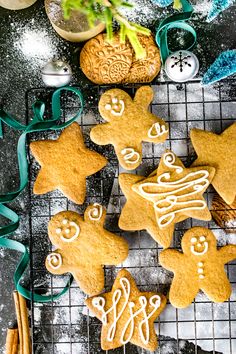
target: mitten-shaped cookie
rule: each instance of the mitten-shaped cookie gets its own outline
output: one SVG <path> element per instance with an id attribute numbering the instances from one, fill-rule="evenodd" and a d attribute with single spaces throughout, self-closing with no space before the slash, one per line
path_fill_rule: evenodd
<path id="1" fill-rule="evenodd" d="M 172 305 L 178 308 L 183 308 L 189 306 L 196 296 L 200 289 L 208 296 L 210 300 L 217 303 L 226 301 L 231 296 L 231 286 L 223 266 L 236 258 L 236 245 L 228 245 L 223 247 L 218 250 L 216 239 L 212 231 L 203 227 L 194 227 L 186 232 L 182 239 L 182 245 L 183 253 L 176 250 L 170 249 L 165 250 L 160 254 L 159 259 L 161 265 L 174 273 L 174 278 L 170 289 L 169 298 Z"/>
<path id="2" fill-rule="evenodd" d="M 127 170 L 132 170 L 136 168 L 141 164 L 142 158 L 142 141 L 157 143 L 165 141 L 168 135 L 168 126 L 162 119 L 149 112 L 148 108 L 153 99 L 153 92 L 150 86 L 142 86 L 137 90 L 133 100 L 125 91 L 118 89 L 112 89 L 105 92 L 101 97 L 99 104 L 99 111 L 101 115 L 107 122 L 96 126 L 92 129 L 90 135 L 92 140 L 96 143 L 100 145 L 112 144 L 114 146 L 120 165 Z"/>
<path id="3" fill-rule="evenodd" d="M 157 348 L 157 338 L 154 326 L 154 320 L 158 317 L 165 307 L 166 303 L 166 299 L 164 295 L 159 294 L 152 292 L 140 292 L 136 285 L 134 280 L 131 275 L 125 268 L 118 272 L 118 273 L 111 291 L 107 293 L 87 299 L 85 303 L 94 314 L 98 318 L 102 321 L 101 346 L 103 350 L 108 350 L 117 348 L 129 342 L 148 350 L 153 351 Z"/>
<path id="4" fill-rule="evenodd" d="M 64 211 L 57 214 L 50 220 L 48 227 L 49 238 L 52 244 L 58 248 L 46 257 L 46 266 L 49 271 L 54 274 L 63 274 L 69 271 L 73 275 L 78 284 L 86 294 L 93 295 L 100 293 L 104 287 L 104 274 L 103 265 L 116 265 L 125 260 L 128 254 L 128 245 L 126 241 L 120 237 L 104 229 L 103 227 L 106 213 L 104 208 L 100 205 L 96 203 L 88 206 L 84 214 L 84 218 L 77 213 L 70 211 Z"/>

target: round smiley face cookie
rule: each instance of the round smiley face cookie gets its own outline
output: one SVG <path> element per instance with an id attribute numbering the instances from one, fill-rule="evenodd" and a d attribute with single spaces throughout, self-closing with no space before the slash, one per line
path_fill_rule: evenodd
<path id="1" fill-rule="evenodd" d="M 186 232 L 183 237 L 181 243 L 183 252 L 171 249 L 167 249 L 161 252 L 159 259 L 162 266 L 174 273 L 174 278 L 170 288 L 169 298 L 172 305 L 178 308 L 183 308 L 189 306 L 201 289 L 208 297 L 212 301 L 217 303 L 226 301 L 231 296 L 231 286 L 224 269 L 224 265 L 236 258 L 236 245 L 228 245 L 217 249 L 217 242 L 215 237 L 211 230 L 203 227 L 194 227 Z"/>
<path id="2" fill-rule="evenodd" d="M 84 217 L 75 212 L 69 211 L 64 211 L 57 214 L 50 220 L 48 227 L 49 237 L 56 250 L 49 254 L 46 259 L 46 268 L 53 274 L 64 274 L 70 271 L 79 285 L 84 292 L 89 295 L 94 295 L 100 293 L 104 287 L 104 274 L 103 265 L 117 265 L 126 259 L 128 252 L 128 245 L 126 241 L 120 237 L 104 229 L 105 216 L 106 214 L 105 210 L 100 204 L 95 204 L 88 206 L 84 213 Z"/>

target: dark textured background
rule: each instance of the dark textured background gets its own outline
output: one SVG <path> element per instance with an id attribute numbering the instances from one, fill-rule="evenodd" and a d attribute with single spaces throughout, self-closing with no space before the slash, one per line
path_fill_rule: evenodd
<path id="1" fill-rule="evenodd" d="M 44 11 L 43 1 L 38 0 L 36 4 L 29 8 L 21 11 L 9 11 L 0 7 L 0 104 L 21 122 L 25 123 L 25 103 L 24 99 L 26 90 L 30 88 L 42 86 L 40 75 L 40 68 L 54 56 L 66 59 L 72 66 L 74 74 L 72 83 L 81 86 L 88 81 L 81 72 L 79 67 L 78 56 L 82 44 L 72 44 L 61 39 L 53 30 Z M 195 50 L 200 60 L 200 73 L 204 72 L 207 67 L 221 51 L 235 48 L 236 37 L 235 32 L 236 23 L 235 18 L 235 6 L 227 10 L 212 23 L 208 25 L 201 14 L 193 19 L 193 23 L 198 33 L 198 44 Z M 18 255 L 10 251 L 0 250 L 0 353 L 2 354 L 5 341 L 6 329 L 10 321 L 14 319 L 13 305 L 11 295 L 13 288 L 12 279 L 15 266 L 15 260 Z M 19 134 L 6 128 L 4 138 L 0 143 L 0 192 L 7 192 L 17 186 L 18 180 L 18 172 L 16 166 L 16 144 Z M 21 227 L 14 236 L 18 239 L 28 243 L 27 203 L 27 191 L 13 204 L 22 216 Z M 162 11 L 152 4 L 151 0 L 145 0 L 145 7 L 150 9 L 150 16 L 144 18 L 147 24 L 153 27 L 154 22 L 165 15 L 166 10 Z M 196 0 L 192 3 L 207 1 Z"/>

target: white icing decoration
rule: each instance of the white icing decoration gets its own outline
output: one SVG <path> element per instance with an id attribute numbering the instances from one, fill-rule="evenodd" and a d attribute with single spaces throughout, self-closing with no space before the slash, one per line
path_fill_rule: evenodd
<path id="1" fill-rule="evenodd" d="M 69 222 L 68 221 L 67 219 L 63 219 L 62 224 L 65 225 Z"/>
<path id="2" fill-rule="evenodd" d="M 137 152 L 132 148 L 124 148 L 121 152 L 121 153 L 124 157 L 125 162 L 128 164 L 135 164 L 139 161 L 140 157 L 140 154 Z M 131 160 L 135 157 L 136 157 L 135 160 Z"/>
<path id="3" fill-rule="evenodd" d="M 100 220 L 102 216 L 103 210 L 102 206 L 98 203 L 94 203 L 93 206 L 93 208 L 89 210 L 88 215 L 91 220 L 99 221 Z"/>
<path id="4" fill-rule="evenodd" d="M 207 205 L 204 200 L 193 199 L 185 201 L 181 199 L 192 196 L 204 190 L 209 184 L 208 178 L 209 174 L 207 170 L 198 170 L 200 171 L 190 172 L 185 176 L 175 181 L 168 181 L 171 176 L 169 172 L 166 172 L 157 177 L 157 182 L 146 182 L 139 185 L 140 194 L 153 202 L 154 208 L 158 213 L 163 214 L 162 216 L 158 217 L 157 223 L 160 228 L 168 226 L 173 220 L 177 214 L 189 210 L 200 210 L 205 209 Z M 182 172 L 184 168 L 174 165 L 175 157 L 173 153 L 166 153 L 164 156 L 164 163 L 169 167 L 175 169 L 177 173 Z M 159 191 L 156 192 L 147 192 L 143 189 L 146 187 L 153 187 Z M 192 191 L 186 193 L 186 190 L 191 188 Z M 175 195 L 180 192 L 182 193 L 179 195 Z M 158 201 L 154 200 L 159 197 Z"/>
<path id="5" fill-rule="evenodd" d="M 204 265 L 204 263 L 202 262 L 198 262 L 198 266 L 201 267 L 205 266 Z"/>
<path id="6" fill-rule="evenodd" d="M 51 268 L 55 269 L 59 269 L 61 267 L 62 263 L 62 256 L 58 253 L 52 253 L 47 256 L 47 260 Z"/>
<path id="7" fill-rule="evenodd" d="M 179 166 L 175 165 L 174 164 L 175 160 L 175 156 L 172 152 L 168 152 L 163 155 L 163 161 L 166 166 L 170 168 L 174 168 L 175 169 L 177 173 L 179 173 L 183 172 L 183 168 Z"/>
<path id="8" fill-rule="evenodd" d="M 65 231 L 65 233 L 69 234 L 70 233 L 70 229 L 67 228 Z"/>
<path id="9" fill-rule="evenodd" d="M 203 269 L 202 268 L 198 268 L 198 273 L 200 274 L 204 273 Z"/>
<path id="10" fill-rule="evenodd" d="M 112 100 L 112 104 L 115 104 L 113 105 L 107 103 L 105 106 L 105 109 L 112 112 L 110 113 L 115 116 L 121 116 L 123 114 L 125 107 L 124 101 L 121 98 L 120 100 L 117 98 L 113 97 Z M 119 108 L 118 103 L 120 106 L 120 111 Z"/>
<path id="11" fill-rule="evenodd" d="M 200 236 L 199 240 L 202 242 L 204 242 L 206 239 L 206 237 L 204 236 Z"/>
<path id="12" fill-rule="evenodd" d="M 201 251 L 196 251 L 195 246 L 194 244 L 191 245 L 190 247 L 191 251 L 193 254 L 198 256 L 201 255 L 205 254 L 208 250 L 208 242 L 206 241 L 202 242 L 201 242 L 197 244 L 197 246 L 198 248 L 203 247 L 203 250 Z M 191 238 L 191 243 L 195 243 L 197 242 L 193 241 L 195 242 L 192 242 L 192 240 Z M 206 240 L 205 236 L 204 239 Z M 202 265 L 203 267 L 203 264 Z"/>
<path id="13" fill-rule="evenodd" d="M 56 231 L 57 234 L 60 234 L 62 230 L 61 228 L 57 228 Z"/>
<path id="14" fill-rule="evenodd" d="M 197 238 L 196 237 L 192 237 L 194 238 L 191 238 L 191 243 L 196 243 L 197 242 Z"/>
<path id="15" fill-rule="evenodd" d="M 206 277 L 202 274 L 200 274 L 199 277 L 200 279 L 204 279 Z"/>
<path id="16" fill-rule="evenodd" d="M 155 123 L 154 123 L 148 131 L 148 137 L 151 138 L 155 138 L 160 136 L 166 133 L 168 133 L 168 129 L 166 129 L 165 125 L 159 125 L 161 124 L 157 122 Z M 152 133 L 154 129 L 155 133 L 155 134 Z"/>
<path id="17" fill-rule="evenodd" d="M 128 305 L 129 313 L 129 318 L 125 323 L 121 334 L 120 341 L 123 345 L 129 342 L 133 335 L 135 325 L 134 321 L 136 317 L 142 313 L 144 319 L 139 323 L 138 328 L 139 334 L 141 339 L 144 344 L 148 344 L 150 337 L 149 320 L 151 317 L 160 306 L 161 300 L 159 295 L 153 295 L 149 300 L 149 305 L 154 309 L 147 315 L 146 309 L 148 302 L 145 296 L 140 296 L 138 299 L 140 307 L 136 312 L 132 311 L 135 306 L 134 302 L 129 301 L 130 295 L 130 284 L 127 278 L 120 278 L 120 284 L 123 289 L 116 289 L 112 297 L 112 306 L 105 312 L 105 300 L 103 297 L 99 297 L 93 298 L 92 303 L 95 308 L 102 312 L 102 323 L 105 325 L 110 325 L 107 334 L 107 339 L 110 343 L 114 339 L 116 332 L 118 322 Z M 123 295 L 124 301 L 122 307 L 118 312 L 118 305 L 120 300 Z M 113 314 L 113 322 L 108 321 L 108 316 L 109 312 Z"/>
<path id="18" fill-rule="evenodd" d="M 111 105 L 110 104 L 106 104 L 105 107 L 106 110 L 111 110 Z"/>
<path id="19" fill-rule="evenodd" d="M 75 228 L 76 232 L 75 233 L 72 237 L 68 238 L 66 238 L 62 235 L 60 236 L 61 238 L 64 242 L 68 242 L 68 243 L 73 241 L 78 237 L 80 232 L 80 228 L 75 222 L 71 221 L 70 223 L 69 221 L 69 225 Z M 67 230 L 69 229 L 66 229 L 65 232 L 68 233 Z M 70 233 L 70 230 L 69 231 Z"/>

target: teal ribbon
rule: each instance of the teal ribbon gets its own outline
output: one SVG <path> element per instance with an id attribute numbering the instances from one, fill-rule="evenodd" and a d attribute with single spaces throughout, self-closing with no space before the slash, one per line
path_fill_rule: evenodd
<path id="1" fill-rule="evenodd" d="M 186 0 L 181 0 L 183 12 L 168 17 L 162 21 L 157 28 L 156 37 L 156 42 L 160 48 L 161 60 L 164 65 L 168 56 L 172 53 L 168 46 L 168 32 L 170 29 L 177 28 L 184 30 L 192 34 L 192 40 L 191 45 L 184 50 L 191 50 L 195 44 L 197 39 L 196 32 L 193 27 L 186 23 L 185 21 L 189 20 L 193 12 L 193 8 L 191 4 Z"/>
<path id="2" fill-rule="evenodd" d="M 9 249 L 15 250 L 23 254 L 14 273 L 14 282 L 16 290 L 25 298 L 38 302 L 46 302 L 55 300 L 64 294 L 69 288 L 74 278 L 71 276 L 65 288 L 59 293 L 55 295 L 41 295 L 30 291 L 21 285 L 21 280 L 29 264 L 30 258 L 29 252 L 26 246 L 19 242 L 8 238 L 6 236 L 14 232 L 19 226 L 19 216 L 4 204 L 14 200 L 24 189 L 27 185 L 29 180 L 26 142 L 27 134 L 34 132 L 38 132 L 48 130 L 59 130 L 65 128 L 77 119 L 81 114 L 83 110 L 83 97 L 81 91 L 72 87 L 64 87 L 56 90 L 52 96 L 52 119 L 48 120 L 44 120 L 45 104 L 40 101 L 36 101 L 33 105 L 33 118 L 28 125 L 23 125 L 4 111 L 5 110 L 0 109 L 0 138 L 3 137 L 2 123 L 4 123 L 13 129 L 23 131 L 18 141 L 17 148 L 17 152 L 20 184 L 17 190 L 4 194 L 0 194 L 0 214 L 11 222 L 5 226 L 0 226 L 0 246 Z M 66 122 L 62 123 L 59 125 L 57 124 L 61 117 L 61 108 L 60 99 L 62 91 L 71 91 L 77 95 L 81 103 L 81 107 L 75 116 Z"/>

